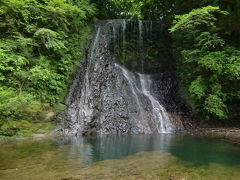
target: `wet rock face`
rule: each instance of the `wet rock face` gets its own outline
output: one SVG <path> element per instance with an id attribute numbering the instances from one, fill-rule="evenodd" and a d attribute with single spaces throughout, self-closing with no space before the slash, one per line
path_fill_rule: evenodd
<path id="1" fill-rule="evenodd" d="M 90 135 L 107 134 L 143 134 L 160 133 L 161 130 L 174 132 L 175 130 L 184 129 L 179 117 L 175 119 L 167 116 L 167 112 L 177 107 L 180 101 L 175 100 L 172 105 L 167 105 L 172 103 L 168 98 L 164 98 L 165 95 L 159 90 L 164 86 L 170 93 L 167 95 L 176 95 L 176 91 L 177 85 L 170 81 L 170 85 L 163 84 L 160 76 L 156 75 L 151 79 L 145 81 L 149 87 L 148 92 L 144 89 L 140 79 L 143 75 L 131 72 L 123 67 L 116 64 L 116 60 L 109 48 L 113 37 L 112 29 L 117 29 L 123 25 L 123 20 L 116 20 L 112 21 L 104 21 L 99 24 L 93 37 L 89 47 L 87 56 L 85 61 L 83 61 L 74 81 L 70 88 L 69 92 L 65 102 L 67 108 L 60 116 L 62 120 L 61 125 L 61 134 L 68 134 Z M 157 105 L 156 101 L 163 102 L 163 107 L 160 102 Z M 164 105 L 167 107 L 165 111 Z M 154 112 L 157 110 L 162 112 Z M 174 98 L 178 99 L 179 96 Z M 182 110 L 176 110 L 180 112 Z"/>
<path id="2" fill-rule="evenodd" d="M 154 82 L 152 89 L 152 90 L 154 93 L 159 102 L 164 106 L 167 112 L 171 114 L 182 115 L 184 116 L 188 114 L 189 109 L 186 104 L 179 91 L 178 83 L 174 73 L 173 71 L 169 71 L 167 72 L 161 73 L 153 75 L 152 74 L 152 78 Z"/>

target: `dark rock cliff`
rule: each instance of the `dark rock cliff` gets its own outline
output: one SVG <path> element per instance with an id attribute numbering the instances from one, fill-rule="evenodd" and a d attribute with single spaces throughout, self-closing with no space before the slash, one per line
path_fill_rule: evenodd
<path id="1" fill-rule="evenodd" d="M 182 119 L 187 116 L 187 109 L 179 94 L 178 87 L 174 73 L 170 72 L 165 72 L 153 75 L 139 74 L 133 70 L 131 71 L 118 64 L 111 47 L 112 43 L 116 36 L 113 32 L 120 31 L 126 31 L 126 25 L 131 21 L 121 20 L 110 20 L 108 21 L 103 21 L 96 27 L 96 31 L 90 44 L 87 55 L 86 60 L 82 62 L 75 79 L 71 86 L 65 102 L 67 108 L 60 116 L 62 120 L 61 127 L 61 133 L 66 134 L 94 135 L 99 134 L 144 134 L 172 132 L 184 129 L 184 125 Z M 123 36 L 127 33 L 122 33 L 121 36 Z"/>

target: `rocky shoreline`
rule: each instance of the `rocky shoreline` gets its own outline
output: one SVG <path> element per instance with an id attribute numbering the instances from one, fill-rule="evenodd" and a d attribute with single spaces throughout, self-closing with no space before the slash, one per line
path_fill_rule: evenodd
<path id="1" fill-rule="evenodd" d="M 196 136 L 201 137 L 205 137 L 219 139 L 227 141 L 233 143 L 240 144 L 240 128 L 198 128 L 198 129 L 187 132 L 188 135 Z"/>

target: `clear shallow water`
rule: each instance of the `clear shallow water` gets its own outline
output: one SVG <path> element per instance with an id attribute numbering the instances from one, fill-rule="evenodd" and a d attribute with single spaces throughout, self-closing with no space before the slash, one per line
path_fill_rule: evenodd
<path id="1" fill-rule="evenodd" d="M 63 137 L 38 140 L 20 140 L 4 141 L 0 142 L 0 179 L 69 179 L 151 179 L 240 179 L 240 146 L 221 141 L 180 135 L 166 135 L 151 135 L 119 136 L 89 137 L 84 138 L 80 137 Z"/>

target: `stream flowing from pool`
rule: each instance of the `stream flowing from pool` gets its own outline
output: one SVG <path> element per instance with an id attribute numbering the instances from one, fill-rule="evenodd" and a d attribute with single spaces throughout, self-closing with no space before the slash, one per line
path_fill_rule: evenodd
<path id="1" fill-rule="evenodd" d="M 91 137 L 63 137 L 38 139 L 0 140 L 0 180 L 25 180 L 32 179 L 37 180 L 62 179 L 66 180 L 89 179 L 171 179 L 207 179 L 225 179 L 239 179 L 240 175 L 240 146 L 229 143 L 219 140 L 180 135 L 161 134 L 157 135 L 125 135 L 113 136 Z"/>

